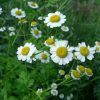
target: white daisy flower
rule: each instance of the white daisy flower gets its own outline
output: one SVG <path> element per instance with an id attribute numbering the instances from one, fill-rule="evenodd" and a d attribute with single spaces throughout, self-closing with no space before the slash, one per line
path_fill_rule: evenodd
<path id="1" fill-rule="evenodd" d="M 37 95 L 41 95 L 43 91 L 43 90 L 44 89 L 41 88 L 37 89 L 36 93 Z"/>
<path id="2" fill-rule="evenodd" d="M 55 45 L 55 41 L 56 41 L 58 40 L 53 37 L 55 36 L 52 36 L 48 38 L 44 43 L 45 46 L 51 47 Z"/>
<path id="3" fill-rule="evenodd" d="M 22 9 L 15 8 L 11 10 L 11 15 L 19 19 L 24 18 L 26 15 L 24 11 L 22 11 Z"/>
<path id="4" fill-rule="evenodd" d="M 30 1 L 32 2 L 28 2 L 28 6 L 35 9 L 40 7 L 38 5 L 36 2 Z"/>
<path id="5" fill-rule="evenodd" d="M 77 68 L 76 68 L 79 73 L 84 73 L 85 71 L 85 67 L 81 65 L 78 65 Z"/>
<path id="6" fill-rule="evenodd" d="M 34 37 L 37 38 L 37 39 L 42 37 L 42 32 L 35 27 L 36 28 L 31 28 L 31 32 Z"/>
<path id="7" fill-rule="evenodd" d="M 49 56 L 50 56 L 48 52 L 44 51 L 43 53 L 42 51 L 39 55 L 38 53 L 37 57 L 40 61 L 41 60 L 42 63 L 48 63 L 50 59 Z"/>
<path id="8" fill-rule="evenodd" d="M 55 44 L 55 46 L 52 46 L 50 49 L 50 51 L 51 55 L 52 53 L 51 58 L 54 62 L 59 64 L 60 65 L 65 65 L 69 63 L 69 62 L 73 60 L 73 53 L 72 52 L 74 48 L 73 47 L 69 47 L 68 45 L 68 41 L 64 40 L 59 40 L 61 41 L 56 41 Z"/>
<path id="9" fill-rule="evenodd" d="M 96 41 L 95 44 L 96 52 L 99 53 L 100 53 L 100 42 Z"/>
<path id="10" fill-rule="evenodd" d="M 53 90 L 52 88 L 51 93 L 53 96 L 57 96 L 58 94 L 58 90 L 54 89 Z"/>
<path id="11" fill-rule="evenodd" d="M 85 74 L 90 77 L 93 75 L 93 72 L 91 68 L 85 68 Z"/>
<path id="12" fill-rule="evenodd" d="M 62 94 L 59 94 L 59 98 L 62 99 L 64 99 L 64 94 L 60 93 Z"/>
<path id="13" fill-rule="evenodd" d="M 4 32 L 6 29 L 6 27 L 1 27 L 0 30 L 0 32 Z"/>
<path id="14" fill-rule="evenodd" d="M 76 70 L 72 70 L 71 73 L 71 77 L 75 80 L 80 80 L 80 73 Z"/>
<path id="15" fill-rule="evenodd" d="M 33 55 L 37 50 L 35 46 L 36 45 L 34 45 L 31 43 L 27 43 L 23 46 L 20 46 L 17 50 L 17 54 L 18 60 L 26 61 L 25 60 L 28 62 L 29 60 L 31 64 L 30 57 L 34 56 Z"/>
<path id="16" fill-rule="evenodd" d="M 15 31 L 15 28 L 11 26 L 12 27 L 8 27 L 8 30 L 11 31 Z"/>
<path id="17" fill-rule="evenodd" d="M 0 16 L 2 13 L 3 12 L 1 6 L 0 8 Z"/>
<path id="18" fill-rule="evenodd" d="M 89 59 L 87 60 L 92 60 L 94 58 L 95 48 L 95 47 L 86 46 L 86 45 L 83 41 L 81 44 L 80 42 L 78 46 L 80 47 L 76 47 L 75 50 L 75 52 L 76 50 L 75 55 L 79 61 L 80 60 L 81 62 L 85 62 L 85 58 Z"/>
<path id="19" fill-rule="evenodd" d="M 15 32 L 11 32 L 10 31 L 9 36 L 14 36 L 15 34 Z"/>
<path id="20" fill-rule="evenodd" d="M 32 27 L 37 26 L 38 23 L 36 21 L 33 21 L 31 22 L 31 26 L 34 26 Z"/>
<path id="21" fill-rule="evenodd" d="M 57 89 L 57 84 L 56 83 L 52 83 L 51 86 L 52 89 Z"/>
<path id="22" fill-rule="evenodd" d="M 66 26 L 62 26 L 61 29 L 62 31 L 67 32 L 69 31 L 69 28 Z"/>
<path id="23" fill-rule="evenodd" d="M 62 14 L 58 11 L 54 12 L 56 13 L 49 13 L 47 17 L 45 18 L 44 23 L 46 23 L 48 27 L 49 26 L 51 27 L 49 28 L 60 27 L 64 22 L 65 24 L 66 19 L 66 16 Z"/>

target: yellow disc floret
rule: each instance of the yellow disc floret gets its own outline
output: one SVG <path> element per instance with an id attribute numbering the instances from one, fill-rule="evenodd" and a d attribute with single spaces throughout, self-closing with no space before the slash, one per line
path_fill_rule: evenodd
<path id="1" fill-rule="evenodd" d="M 100 47 L 96 47 L 96 51 L 99 51 L 100 49 Z"/>
<path id="2" fill-rule="evenodd" d="M 34 30 L 34 34 L 37 35 L 39 34 L 39 31 L 38 30 Z"/>
<path id="3" fill-rule="evenodd" d="M 50 18 L 50 22 L 59 22 L 60 20 L 60 16 L 58 15 L 52 15 Z"/>
<path id="4" fill-rule="evenodd" d="M 36 3 L 35 2 L 31 2 L 31 6 L 36 6 Z"/>
<path id="5" fill-rule="evenodd" d="M 87 74 L 91 76 L 93 74 L 92 69 L 88 68 L 85 69 L 85 70 Z"/>
<path id="6" fill-rule="evenodd" d="M 73 70 L 73 72 L 72 73 L 75 78 L 80 78 L 80 74 L 77 70 Z"/>
<path id="7" fill-rule="evenodd" d="M 65 71 L 61 69 L 60 71 L 59 69 L 59 73 L 60 75 L 64 75 L 65 73 Z"/>
<path id="8" fill-rule="evenodd" d="M 18 9 L 15 13 L 17 14 L 15 15 L 19 15 L 19 16 L 23 13 L 19 10 Z"/>
<path id="9" fill-rule="evenodd" d="M 60 58 L 64 58 L 68 55 L 68 51 L 66 47 L 59 47 L 56 52 L 56 55 L 60 57 Z"/>
<path id="10" fill-rule="evenodd" d="M 30 48 L 28 47 L 23 47 L 22 50 L 21 54 L 25 56 L 28 55 L 28 54 L 30 50 Z"/>
<path id="11" fill-rule="evenodd" d="M 32 25 L 36 26 L 37 24 L 37 22 L 36 21 L 32 21 L 31 24 Z"/>
<path id="12" fill-rule="evenodd" d="M 78 68 L 80 72 L 84 73 L 85 71 L 85 67 L 81 65 L 79 65 Z"/>
<path id="13" fill-rule="evenodd" d="M 86 47 L 80 47 L 80 53 L 84 56 L 88 56 L 89 54 L 89 49 Z"/>
<path id="14" fill-rule="evenodd" d="M 54 44 L 55 43 L 55 39 L 53 38 L 48 38 L 46 41 L 47 44 L 50 45 Z"/>
<path id="15" fill-rule="evenodd" d="M 42 59 L 46 60 L 47 58 L 47 54 L 43 54 L 41 55 Z"/>

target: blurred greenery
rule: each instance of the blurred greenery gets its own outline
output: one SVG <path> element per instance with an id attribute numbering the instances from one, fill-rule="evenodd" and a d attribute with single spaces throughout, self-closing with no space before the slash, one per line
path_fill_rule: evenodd
<path id="1" fill-rule="evenodd" d="M 51 64 L 43 64 L 38 61 L 38 63 L 28 64 L 24 62 L 18 61 L 17 57 L 16 56 L 16 51 L 18 47 L 18 46 L 23 45 L 26 41 L 30 41 L 35 44 L 37 43 L 37 48 L 40 49 L 44 46 L 40 43 L 43 43 L 46 38 L 50 35 L 54 35 L 59 39 L 66 39 L 68 40 L 70 45 L 75 46 L 80 42 L 85 42 L 90 45 L 93 46 L 95 41 L 100 41 L 100 0 L 33 0 L 35 1 L 39 4 L 40 8 L 36 10 L 33 10 L 27 6 L 27 0 L 0 0 L 0 5 L 3 9 L 3 13 L 0 17 L 0 27 L 5 26 L 9 27 L 10 26 L 15 26 L 17 35 L 13 37 L 9 37 L 8 32 L 0 33 L 0 100 L 40 100 L 42 99 L 38 97 L 35 92 L 37 89 L 42 87 L 45 88 L 49 87 L 52 82 L 56 80 L 58 76 L 57 75 L 59 67 L 52 62 L 49 63 Z M 61 32 L 58 28 L 56 29 L 52 29 L 45 27 L 44 23 L 38 22 L 40 23 L 38 27 L 42 30 L 43 34 L 43 38 L 40 40 L 34 40 L 36 39 L 30 36 L 32 35 L 27 35 L 30 31 L 29 32 L 30 28 L 29 25 L 32 20 L 36 20 L 40 16 L 46 16 L 48 13 L 57 11 L 57 10 L 61 12 L 67 16 L 67 20 L 66 24 L 70 29 L 69 33 Z M 71 85 L 75 88 L 61 87 L 61 91 L 65 92 L 66 95 L 70 93 L 71 91 L 74 95 L 74 99 L 72 100 L 100 100 L 100 80 L 98 77 L 97 79 L 92 82 L 91 80 L 88 84 L 84 84 L 87 82 L 82 81 L 80 87 L 78 83 L 74 83 L 77 85 Z M 20 27 L 17 23 L 18 21 L 13 18 L 10 14 L 11 9 L 16 7 L 21 8 L 27 13 L 28 24 L 20 25 Z M 100 56 L 96 54 L 96 59 L 91 62 L 87 62 L 83 65 L 93 68 L 94 72 L 94 78 L 100 76 Z M 45 94 L 42 100 L 59 100 L 58 97 L 53 97 L 47 96 L 50 94 Z M 68 65 L 67 64 L 67 68 L 64 68 L 67 72 L 72 63 Z M 76 62 L 75 65 L 80 64 L 80 62 Z"/>

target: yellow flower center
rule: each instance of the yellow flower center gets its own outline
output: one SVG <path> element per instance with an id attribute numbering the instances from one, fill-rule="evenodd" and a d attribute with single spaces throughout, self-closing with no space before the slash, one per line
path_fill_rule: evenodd
<path id="1" fill-rule="evenodd" d="M 37 35 L 39 35 L 39 31 L 38 30 L 34 30 L 34 34 Z"/>
<path id="2" fill-rule="evenodd" d="M 56 41 L 52 38 L 48 38 L 46 41 L 47 44 L 50 45 L 54 44 L 55 42 Z"/>
<path id="3" fill-rule="evenodd" d="M 80 53 L 84 56 L 88 56 L 89 54 L 89 49 L 86 47 L 80 47 Z"/>
<path id="4" fill-rule="evenodd" d="M 59 22 L 60 20 L 60 16 L 56 15 L 52 15 L 50 18 L 50 22 Z"/>
<path id="5" fill-rule="evenodd" d="M 84 73 L 85 71 L 85 70 L 84 66 L 81 65 L 77 68 L 79 68 L 80 72 Z"/>
<path id="6" fill-rule="evenodd" d="M 23 13 L 19 10 L 18 9 L 15 13 L 17 14 L 15 15 L 19 15 L 19 16 Z"/>
<path id="7" fill-rule="evenodd" d="M 34 21 L 32 22 L 31 23 L 31 24 L 36 26 L 38 24 L 36 23 L 38 22 Z"/>
<path id="8" fill-rule="evenodd" d="M 76 70 L 73 71 L 73 76 L 76 78 L 80 78 L 80 73 Z"/>
<path id="9" fill-rule="evenodd" d="M 31 6 L 36 6 L 36 3 L 32 2 L 31 1 Z"/>
<path id="10" fill-rule="evenodd" d="M 99 51 L 100 49 L 100 47 L 96 47 L 96 51 Z"/>
<path id="11" fill-rule="evenodd" d="M 93 74 L 92 69 L 88 68 L 86 68 L 86 72 L 88 75 L 92 75 Z"/>
<path id="12" fill-rule="evenodd" d="M 21 54 L 25 56 L 29 53 L 30 49 L 29 47 L 23 47 L 22 50 Z"/>
<path id="13" fill-rule="evenodd" d="M 47 55 L 45 54 L 43 54 L 41 55 L 42 59 L 46 60 L 47 59 Z"/>
<path id="14" fill-rule="evenodd" d="M 59 58 L 64 58 L 68 55 L 68 51 L 66 47 L 59 47 L 56 52 L 57 56 L 61 57 Z"/>

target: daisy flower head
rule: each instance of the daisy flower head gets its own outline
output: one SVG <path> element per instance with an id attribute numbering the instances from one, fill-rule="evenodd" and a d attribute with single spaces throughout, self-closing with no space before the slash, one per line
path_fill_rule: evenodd
<path id="1" fill-rule="evenodd" d="M 20 19 L 25 17 L 26 15 L 24 11 L 22 11 L 22 9 L 15 8 L 11 10 L 11 15 L 15 17 L 16 18 Z"/>
<path id="2" fill-rule="evenodd" d="M 52 88 L 51 93 L 53 96 L 57 96 L 58 94 L 58 90 L 54 89 L 53 90 Z"/>
<path id="3" fill-rule="evenodd" d="M 51 58 L 53 61 L 54 62 L 59 64 L 60 65 L 65 65 L 69 63 L 69 62 L 73 60 L 73 53 L 72 52 L 74 48 L 73 47 L 69 47 L 68 45 L 68 41 L 66 40 L 60 40 L 55 42 L 55 46 L 53 46 L 50 48 Z"/>
<path id="4" fill-rule="evenodd" d="M 61 75 L 65 75 L 65 71 L 61 69 L 60 69 L 58 73 Z"/>
<path id="5" fill-rule="evenodd" d="M 55 45 L 55 41 L 56 41 L 58 40 L 53 37 L 55 36 L 52 36 L 48 38 L 44 43 L 45 46 L 51 47 Z"/>
<path id="6" fill-rule="evenodd" d="M 39 8 L 38 4 L 36 2 L 30 1 L 29 3 L 28 1 L 28 6 L 35 9 Z"/>
<path id="7" fill-rule="evenodd" d="M 72 97 L 68 96 L 67 95 L 66 100 L 71 100 L 71 98 Z"/>
<path id="8" fill-rule="evenodd" d="M 49 57 L 50 57 L 49 53 L 46 51 L 42 52 L 41 53 L 37 55 L 37 58 L 43 63 L 48 63 L 50 59 Z"/>
<path id="9" fill-rule="evenodd" d="M 59 93 L 59 98 L 62 99 L 64 99 L 64 94 L 62 92 L 60 95 Z"/>
<path id="10" fill-rule="evenodd" d="M 6 27 L 1 27 L 0 30 L 0 32 L 4 32 L 6 29 Z"/>
<path id="11" fill-rule="evenodd" d="M 62 31 L 67 32 L 69 31 L 69 28 L 66 26 L 62 26 L 61 29 Z"/>
<path id="12" fill-rule="evenodd" d="M 93 72 L 91 68 L 85 68 L 85 74 L 90 77 L 93 75 Z"/>
<path id="13" fill-rule="evenodd" d="M 57 89 L 57 84 L 56 83 L 52 83 L 51 86 L 52 89 Z"/>
<path id="14" fill-rule="evenodd" d="M 41 95 L 43 91 L 43 90 L 44 89 L 41 88 L 37 89 L 36 93 L 37 95 Z"/>
<path id="15" fill-rule="evenodd" d="M 85 42 L 81 42 L 83 43 L 79 43 L 78 47 L 75 48 L 75 52 L 76 50 L 75 55 L 79 61 L 80 60 L 81 62 L 85 62 L 86 57 L 88 60 L 92 60 L 94 58 L 95 48 L 95 47 L 86 46 Z"/>
<path id="16" fill-rule="evenodd" d="M 100 53 L 100 42 L 96 41 L 95 44 L 97 54 L 98 53 Z"/>
<path id="17" fill-rule="evenodd" d="M 48 24 L 46 25 L 49 26 L 50 28 L 59 27 L 63 24 L 64 24 L 66 20 L 66 16 L 61 13 L 58 11 L 54 12 L 56 13 L 49 13 L 47 17 L 45 18 L 44 23 Z"/>
<path id="18" fill-rule="evenodd" d="M 81 65 L 78 65 L 77 68 L 76 68 L 79 73 L 84 73 L 85 71 L 85 67 Z"/>
<path id="19" fill-rule="evenodd" d="M 9 29 L 7 30 L 11 31 L 15 31 L 15 28 L 11 26 L 7 28 Z"/>
<path id="20" fill-rule="evenodd" d="M 66 74 L 65 77 L 66 80 L 70 80 L 71 78 L 70 74 Z"/>
<path id="21" fill-rule="evenodd" d="M 76 70 L 72 70 L 71 73 L 71 77 L 75 80 L 80 80 L 80 73 Z"/>
<path id="22" fill-rule="evenodd" d="M 44 17 L 40 16 L 39 15 L 38 20 L 43 20 L 43 18 Z"/>
<path id="23" fill-rule="evenodd" d="M 32 27 L 37 26 L 38 23 L 36 21 L 33 21 L 31 22 L 31 26 L 34 26 Z"/>
<path id="24" fill-rule="evenodd" d="M 1 6 L 0 8 L 0 16 L 2 13 L 3 12 Z"/>
<path id="25" fill-rule="evenodd" d="M 15 35 L 15 31 L 14 33 L 13 31 L 9 33 L 9 36 L 14 36 Z"/>
<path id="26" fill-rule="evenodd" d="M 31 32 L 34 37 L 37 38 L 37 39 L 42 37 L 42 32 L 41 31 L 36 28 L 38 27 L 33 27 L 35 28 L 31 28 Z"/>
<path id="27" fill-rule="evenodd" d="M 33 53 L 37 51 L 36 47 L 34 47 L 36 46 L 31 43 L 27 43 L 23 46 L 20 46 L 17 50 L 17 54 L 18 60 L 26 61 L 29 62 L 29 60 L 31 64 L 30 58 L 33 54 Z"/>

